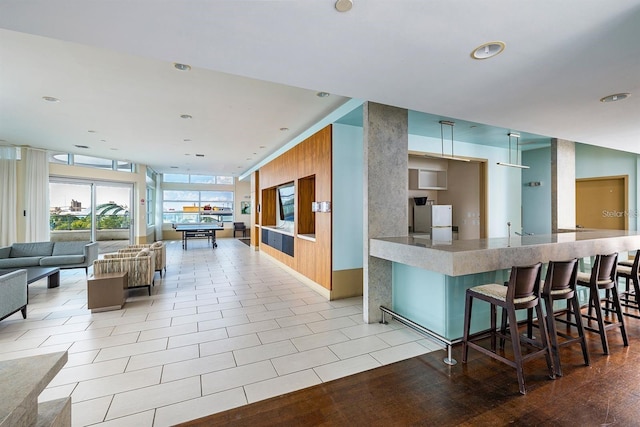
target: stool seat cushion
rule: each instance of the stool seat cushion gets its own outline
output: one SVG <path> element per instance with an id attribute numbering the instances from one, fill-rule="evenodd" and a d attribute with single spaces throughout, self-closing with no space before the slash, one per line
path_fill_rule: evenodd
<path id="1" fill-rule="evenodd" d="M 591 278 L 591 274 L 587 273 L 579 272 L 577 275 L 577 281 L 580 282 L 586 283 L 590 283 Z M 596 284 L 598 285 L 602 285 L 607 284 L 611 282 L 610 280 L 598 280 Z"/>
<path id="2" fill-rule="evenodd" d="M 632 268 L 624 265 L 620 265 L 620 263 L 617 267 L 617 273 L 619 274 L 623 274 L 629 276 L 631 276 L 632 272 Z"/>
<path id="3" fill-rule="evenodd" d="M 561 295 L 570 293 L 573 290 L 570 288 L 565 288 L 563 289 L 551 290 L 550 294 L 553 295 Z"/>
<path id="4" fill-rule="evenodd" d="M 495 284 L 489 284 L 481 285 L 470 288 L 473 291 L 479 294 L 487 296 L 498 300 L 505 301 L 507 293 L 507 287 L 503 285 L 493 283 Z M 514 303 L 518 304 L 528 302 L 533 300 L 537 297 L 535 295 L 531 295 L 526 297 L 514 299 Z"/>

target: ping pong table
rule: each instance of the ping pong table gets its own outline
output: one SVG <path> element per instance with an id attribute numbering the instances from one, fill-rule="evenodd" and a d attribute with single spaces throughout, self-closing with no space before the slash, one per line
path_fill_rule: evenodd
<path id="1" fill-rule="evenodd" d="M 214 223 L 188 223 L 186 224 L 172 224 L 173 228 L 177 231 L 182 233 L 182 246 L 185 251 L 187 248 L 187 242 L 189 238 L 201 238 L 206 237 L 211 244 L 213 249 L 217 247 L 216 238 L 216 230 L 222 230 L 224 228 Z"/>

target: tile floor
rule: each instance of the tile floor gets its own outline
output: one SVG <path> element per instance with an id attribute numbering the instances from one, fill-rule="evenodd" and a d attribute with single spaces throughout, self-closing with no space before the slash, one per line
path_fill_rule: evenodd
<path id="1" fill-rule="evenodd" d="M 92 314 L 86 307 L 86 277 L 82 269 L 62 270 L 60 288 L 47 290 L 45 279 L 31 285 L 27 321 L 18 313 L 0 322 L 0 360 L 67 350 L 69 361 L 40 396 L 40 402 L 71 395 L 73 426 L 167 426 L 381 366 L 442 348 L 393 320 L 387 325 L 363 323 L 361 298 L 327 301 L 273 261 L 234 239 L 218 239 L 218 249 L 212 250 L 203 240 L 190 242 L 189 251 L 183 251 L 179 242 L 168 242 L 167 273 L 161 280 L 158 275 L 150 298 L 145 289 L 131 290 L 123 310 Z"/>

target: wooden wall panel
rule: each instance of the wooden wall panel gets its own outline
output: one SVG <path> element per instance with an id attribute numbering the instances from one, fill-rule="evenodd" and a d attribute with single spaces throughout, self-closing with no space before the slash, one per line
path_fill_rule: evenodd
<path id="1" fill-rule="evenodd" d="M 311 176 L 315 177 L 315 187 L 316 201 L 326 201 L 331 202 L 332 184 L 331 140 L 332 128 L 328 126 L 315 134 L 264 166 L 260 170 L 260 189 L 263 190 L 276 187 L 289 182 L 296 182 L 296 195 L 300 195 L 297 180 Z M 315 218 L 315 242 L 295 237 L 295 251 L 293 259 L 263 244 L 259 248 L 327 289 L 331 289 L 332 266 L 331 261 L 332 228 L 331 213 L 316 213 Z M 298 233 L 299 198 L 296 197 L 296 219 L 295 234 Z M 265 223 L 265 200 L 262 200 L 263 207 L 262 220 L 262 225 L 274 225 Z M 268 194 L 261 191 L 262 198 Z M 293 260 L 293 265 L 288 264 Z M 273 198 L 275 204 L 275 194 Z"/>
<path id="2" fill-rule="evenodd" d="M 312 212 L 312 204 L 315 200 L 315 176 L 310 177 L 306 177 L 298 180 L 297 195 L 298 193 L 298 218 L 297 216 L 298 230 L 298 234 L 315 234 L 315 219 L 316 213 Z"/>
<path id="3" fill-rule="evenodd" d="M 259 206 L 261 202 L 261 195 L 259 183 L 259 171 L 254 171 L 251 176 L 251 197 L 252 211 L 251 209 L 250 240 L 251 246 L 258 247 L 260 238 L 260 229 L 255 226 L 260 224 L 260 210 Z"/>
<path id="4" fill-rule="evenodd" d="M 276 188 L 274 187 L 261 190 L 261 217 L 262 225 L 273 226 L 277 225 L 276 218 Z"/>

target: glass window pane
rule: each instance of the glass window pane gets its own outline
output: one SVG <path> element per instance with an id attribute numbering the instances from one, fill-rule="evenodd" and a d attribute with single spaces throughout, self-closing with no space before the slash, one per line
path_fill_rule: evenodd
<path id="1" fill-rule="evenodd" d="M 233 202 L 233 192 L 219 191 L 200 191 L 201 195 L 202 201 L 212 201 Z"/>
<path id="2" fill-rule="evenodd" d="M 202 183 L 215 184 L 216 182 L 216 177 L 214 176 L 202 175 L 192 175 L 190 176 L 191 180 L 191 183 Z"/>
<path id="3" fill-rule="evenodd" d="M 198 202 L 199 198 L 199 191 L 175 190 L 164 190 L 163 193 L 163 199 L 166 201 L 185 201 Z"/>
<path id="4" fill-rule="evenodd" d="M 189 175 L 185 174 L 164 174 L 164 182 L 184 183 L 188 183 L 189 181 Z"/>
<path id="5" fill-rule="evenodd" d="M 233 176 L 217 176 L 216 178 L 216 182 L 217 184 L 226 185 L 233 185 Z"/>
<path id="6" fill-rule="evenodd" d="M 69 164 L 69 154 L 67 153 L 52 153 L 50 156 L 49 161 L 50 163 L 63 164 Z"/>
<path id="7" fill-rule="evenodd" d="M 146 187 L 146 202 L 144 208 L 146 208 L 146 220 L 148 226 L 152 226 L 155 222 L 155 206 L 154 195 L 155 189 L 151 187 Z"/>
<path id="8" fill-rule="evenodd" d="M 116 161 L 117 165 L 116 166 L 118 171 L 122 171 L 131 172 L 133 171 L 133 164 L 129 162 L 121 161 Z"/>
<path id="9" fill-rule="evenodd" d="M 90 167 L 102 169 L 113 169 L 113 161 L 111 160 L 88 156 L 80 155 L 73 155 L 73 159 L 74 165 L 79 166 Z"/>

